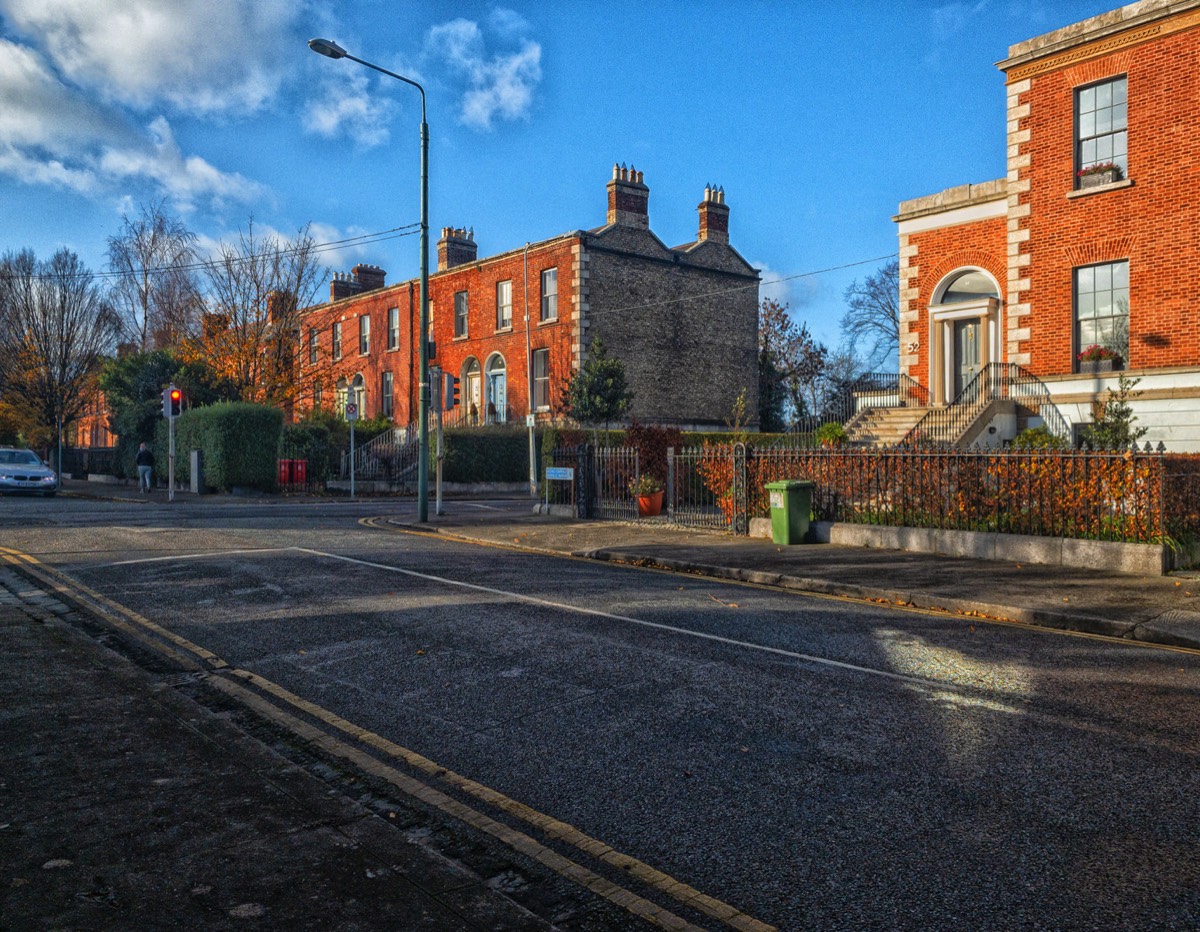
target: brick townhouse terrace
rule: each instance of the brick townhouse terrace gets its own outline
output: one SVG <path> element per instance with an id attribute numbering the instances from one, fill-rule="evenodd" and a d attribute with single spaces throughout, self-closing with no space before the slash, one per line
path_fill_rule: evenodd
<path id="1" fill-rule="evenodd" d="M 900 435 L 931 409 L 960 407 L 959 416 L 941 418 L 953 434 L 937 439 L 997 444 L 1028 424 L 1044 423 L 1058 433 L 1078 436 L 1123 372 L 1139 380 L 1132 406 L 1147 441 L 1181 451 L 1200 451 L 1200 317 L 1195 306 L 1200 277 L 1200 0 L 1144 0 L 1014 45 L 998 65 L 1007 84 L 1007 146 L 1006 176 L 904 201 L 897 215 L 900 260 L 900 393 L 909 403 L 889 412 Z"/>
<path id="2" fill-rule="evenodd" d="M 569 232 L 480 259 L 473 229 L 445 227 L 437 244 L 437 271 L 429 275 L 431 364 L 461 379 L 461 406 L 455 417 L 474 424 L 522 422 L 528 412 L 545 421 L 559 414 L 566 380 L 580 365 L 595 337 L 623 362 L 634 397 L 632 414 L 644 421 L 702 428 L 721 425 L 744 390 L 749 411 L 756 412 L 758 274 L 729 243 L 729 209 L 721 187 L 704 188 L 695 240 L 670 248 L 649 227 L 649 189 L 640 170 L 615 165 L 607 185 L 607 217 L 603 227 Z M 328 302 L 307 310 L 302 328 L 301 383 L 307 387 L 298 409 L 319 405 L 343 411 L 348 400 L 358 404 L 361 417 L 385 415 L 402 425 L 415 421 L 419 398 L 417 336 L 421 292 L 418 279 L 387 285 L 384 269 L 358 264 L 349 275 L 334 275 Z M 303 369 L 314 375 L 305 384 Z"/>

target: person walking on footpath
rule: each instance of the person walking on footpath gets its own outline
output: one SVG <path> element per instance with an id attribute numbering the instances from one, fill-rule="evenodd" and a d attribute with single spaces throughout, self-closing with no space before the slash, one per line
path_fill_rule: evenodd
<path id="1" fill-rule="evenodd" d="M 146 443 L 142 442 L 139 446 L 135 459 L 138 471 L 139 490 L 144 493 L 149 493 L 152 489 L 152 474 L 154 463 L 154 455 L 147 447 Z"/>

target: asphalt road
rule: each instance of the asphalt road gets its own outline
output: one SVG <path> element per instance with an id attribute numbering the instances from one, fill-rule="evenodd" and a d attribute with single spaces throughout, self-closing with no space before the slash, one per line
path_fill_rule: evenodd
<path id="1" fill-rule="evenodd" d="M 767 923 L 783 928 L 1200 928 L 1200 656 L 1098 639 L 1003 627 L 597 563 L 509 551 L 360 526 L 358 518 L 412 510 L 391 504 L 175 506 L 0 499 L 0 545 L 23 550 L 167 629 L 353 723 L 581 831 Z"/>

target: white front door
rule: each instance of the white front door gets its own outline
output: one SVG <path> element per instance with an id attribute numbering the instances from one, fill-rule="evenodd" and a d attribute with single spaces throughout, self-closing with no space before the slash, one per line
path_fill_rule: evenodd
<path id="1" fill-rule="evenodd" d="M 506 375 L 504 371 L 489 373 L 489 383 L 488 392 L 489 400 L 492 406 L 489 410 L 490 419 L 496 423 L 504 423 L 506 419 Z"/>

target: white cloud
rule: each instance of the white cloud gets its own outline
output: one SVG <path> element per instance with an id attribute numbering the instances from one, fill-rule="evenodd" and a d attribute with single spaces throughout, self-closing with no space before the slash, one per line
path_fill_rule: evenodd
<path id="1" fill-rule="evenodd" d="M 85 194 L 92 194 L 97 192 L 100 186 L 95 174 L 91 170 L 70 168 L 57 159 L 34 159 L 10 145 L 0 146 L 0 175 L 6 175 L 17 178 L 28 184 L 53 186 L 72 190 Z"/>
<path id="2" fill-rule="evenodd" d="M 385 143 L 389 137 L 388 125 L 396 110 L 395 102 L 383 95 L 370 93 L 367 73 L 359 68 L 334 77 L 322 78 L 320 96 L 307 102 L 302 111 L 305 131 L 328 138 L 346 135 L 359 144 L 368 147 Z"/>
<path id="3" fill-rule="evenodd" d="M 79 145 L 100 139 L 117 140 L 124 132 L 119 116 L 96 107 L 60 82 L 37 51 L 0 39 L 0 138 L 13 147 L 24 149 L 34 147 L 54 155 L 65 156 L 75 151 Z"/>
<path id="4" fill-rule="evenodd" d="M 975 3 L 955 2 L 936 7 L 932 11 L 932 20 L 936 39 L 943 40 L 952 38 L 970 28 L 984 13 L 989 0 L 979 0 Z"/>
<path id="5" fill-rule="evenodd" d="M 780 273 L 773 270 L 765 263 L 750 263 L 760 271 L 760 280 L 759 297 L 760 301 L 770 299 L 782 305 L 789 305 L 793 304 L 792 286 L 796 279 L 786 281 L 780 280 L 786 277 L 786 273 Z"/>
<path id="6" fill-rule="evenodd" d="M 282 79 L 284 58 L 294 41 L 291 27 L 303 8 L 292 0 L 122 0 L 118 3 L 89 0 L 0 0 L 0 12 L 14 30 L 45 54 L 60 74 L 76 86 L 94 91 L 105 100 L 145 110 L 158 108 L 165 103 L 189 113 L 250 112 L 259 110 L 273 98 Z"/>
<path id="7" fill-rule="evenodd" d="M 464 19 L 457 19 L 431 28 L 426 51 L 443 60 L 466 84 L 459 120 L 471 128 L 489 130 L 496 119 L 511 120 L 527 117 L 532 104 L 534 91 L 541 79 L 541 46 L 527 38 L 519 40 L 517 49 L 506 52 L 489 53 L 483 32 L 478 23 Z M 495 11 L 491 21 L 505 37 L 512 37 L 514 30 L 526 28 L 527 24 L 511 11 Z"/>
<path id="8" fill-rule="evenodd" d="M 96 162 L 103 176 L 116 180 L 143 178 L 151 179 L 183 209 L 190 208 L 198 198 L 217 202 L 234 201 L 249 201 L 263 194 L 262 187 L 240 175 L 222 172 L 198 156 L 185 156 L 178 147 L 166 118 L 158 117 L 149 126 L 151 137 L 149 145 L 132 148 L 110 148 L 103 151 Z"/>
<path id="9" fill-rule="evenodd" d="M 61 187 L 89 195 L 101 194 L 129 181 L 148 181 L 184 209 L 201 199 L 245 201 L 261 194 L 261 188 L 239 175 L 224 173 L 197 156 L 186 156 L 180 151 L 165 117 L 156 117 L 145 131 L 129 123 L 118 110 L 94 103 L 58 80 L 37 51 L 0 39 L 0 140 L 0 172 L 27 184 Z"/>
<path id="10" fill-rule="evenodd" d="M 502 8 L 496 8 L 490 14 L 488 20 L 490 27 L 503 37 L 509 39 L 519 37 L 529 32 L 531 28 L 530 24 L 518 13 L 510 9 Z"/>
<path id="11" fill-rule="evenodd" d="M 367 235 L 368 231 L 361 227 L 352 226 L 343 230 L 328 224 L 313 221 L 307 229 L 317 247 L 315 255 L 317 264 L 332 269 L 348 271 L 351 267 L 370 258 L 374 247 L 353 242 L 345 243 Z M 245 231 L 244 227 L 238 230 L 228 231 L 219 238 L 203 233 L 198 233 L 196 246 L 199 256 L 211 258 L 218 255 L 223 245 L 234 245 Z M 270 240 L 281 243 L 295 240 L 299 230 L 281 231 L 274 227 L 255 220 L 253 224 L 254 239 L 264 243 Z"/>

